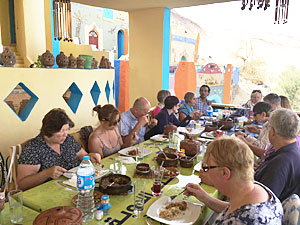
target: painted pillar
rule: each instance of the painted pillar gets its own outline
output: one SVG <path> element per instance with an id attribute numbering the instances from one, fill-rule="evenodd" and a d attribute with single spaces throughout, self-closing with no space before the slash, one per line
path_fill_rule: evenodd
<path id="1" fill-rule="evenodd" d="M 50 11 L 49 10 L 48 11 L 49 7 L 45 8 L 45 12 L 49 14 L 50 14 L 50 25 L 51 24 L 50 28 L 51 32 L 47 39 L 46 39 L 49 44 L 48 43 L 47 48 L 49 47 L 52 51 L 52 55 L 53 53 L 55 60 L 56 58 L 56 57 L 60 52 L 60 41 L 54 38 L 54 26 L 53 9 L 53 0 L 50 0 Z M 49 31 L 49 21 L 48 21 L 46 29 L 47 29 L 48 33 Z M 58 66 L 56 63 L 56 59 L 55 61 L 54 68 L 58 68 Z M 49 20 L 49 16 L 48 15 L 48 19 Z M 51 37 L 51 39 L 48 38 Z M 48 1 L 49 3 L 49 0 L 47 0 Z M 50 44 L 51 42 L 51 46 Z"/>
<path id="2" fill-rule="evenodd" d="M 223 99 L 223 103 L 226 104 L 230 104 L 231 96 L 231 79 L 232 69 L 232 65 L 230 64 L 228 64 L 225 71 L 224 76 L 224 84 Z"/>
<path id="3" fill-rule="evenodd" d="M 6 46 L 10 44 L 10 31 L 9 14 L 9 1 L 7 0 L 0 0 L 0 27 L 1 31 L 0 44 L 3 44 L 1 45 Z"/>
<path id="4" fill-rule="evenodd" d="M 196 64 L 198 59 L 197 58 L 198 54 L 199 42 L 200 37 L 200 33 L 197 34 L 197 39 L 195 47 L 194 62 Z"/>
<path id="5" fill-rule="evenodd" d="M 170 9 L 166 8 L 151 8 L 153 9 L 136 10 L 138 11 L 129 12 L 130 45 L 129 46 L 130 57 L 129 68 L 129 88 L 129 96 L 130 104 L 131 106 L 136 98 L 142 96 L 148 98 L 152 106 L 157 104 L 156 96 L 158 91 L 161 89 L 169 89 L 169 69 L 170 35 Z"/>
<path id="6" fill-rule="evenodd" d="M 129 34 L 128 29 L 125 29 L 124 34 L 124 55 L 127 55 L 128 53 L 129 38 Z"/>

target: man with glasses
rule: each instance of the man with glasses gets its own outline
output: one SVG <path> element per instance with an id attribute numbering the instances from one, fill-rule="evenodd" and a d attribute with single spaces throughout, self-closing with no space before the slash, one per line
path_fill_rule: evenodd
<path id="1" fill-rule="evenodd" d="M 151 106 L 149 101 L 144 97 L 139 97 L 141 98 L 136 99 L 134 103 L 132 108 L 125 112 L 121 114 L 121 120 L 119 124 L 119 129 L 122 137 L 124 141 L 127 136 L 135 136 L 135 133 L 138 137 L 138 139 L 136 143 L 139 143 L 144 141 L 144 136 L 146 132 L 157 124 L 157 120 L 155 119 L 151 119 L 150 123 L 148 125 L 148 114 Z"/>

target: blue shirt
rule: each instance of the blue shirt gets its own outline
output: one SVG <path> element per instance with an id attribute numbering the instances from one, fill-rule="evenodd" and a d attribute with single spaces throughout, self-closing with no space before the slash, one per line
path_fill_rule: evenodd
<path id="1" fill-rule="evenodd" d="M 183 113 L 187 116 L 188 115 L 193 111 L 194 111 L 194 108 L 193 107 L 189 107 L 185 102 L 178 110 L 179 113 Z"/>
<path id="2" fill-rule="evenodd" d="M 207 110 L 209 105 L 207 99 L 206 100 L 203 104 L 201 97 L 198 97 L 196 98 L 195 109 L 198 110 L 206 115 L 207 115 Z"/>
<path id="3" fill-rule="evenodd" d="M 256 169 L 254 179 L 263 184 L 272 190 L 277 197 L 282 201 L 284 200 L 292 194 L 296 193 L 296 194 L 300 195 L 300 151 L 296 142 L 285 146 L 276 151 L 271 153 L 260 166 Z"/>
<path id="4" fill-rule="evenodd" d="M 119 129 L 121 137 L 122 136 L 127 136 L 135 126 L 138 122 L 138 119 L 132 114 L 130 108 L 129 110 L 121 114 L 121 119 L 119 125 Z M 138 138 L 139 138 L 137 142 L 135 143 L 139 143 L 144 141 L 144 136 L 146 131 L 146 127 L 142 127 L 138 133 L 137 134 Z"/>

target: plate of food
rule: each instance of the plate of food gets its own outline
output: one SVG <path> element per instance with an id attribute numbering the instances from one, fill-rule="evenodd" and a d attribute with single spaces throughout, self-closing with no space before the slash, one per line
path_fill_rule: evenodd
<path id="1" fill-rule="evenodd" d="M 135 157 L 137 156 L 142 158 L 143 157 L 148 155 L 152 153 L 152 150 L 141 147 L 131 146 L 132 147 L 125 148 L 119 151 L 119 154 L 127 156 Z"/>
<path id="2" fill-rule="evenodd" d="M 205 132 L 201 134 L 201 136 L 202 138 L 213 139 L 217 136 L 216 135 L 215 131 L 210 131 L 212 132 Z"/>
<path id="3" fill-rule="evenodd" d="M 109 170 L 102 168 L 99 166 L 94 165 L 95 171 L 95 179 L 97 179 L 101 177 L 109 172 Z M 72 177 L 76 176 L 76 174 L 78 167 L 75 167 L 69 170 L 65 173 L 62 175 L 65 176 L 67 178 L 71 179 Z"/>
<path id="4" fill-rule="evenodd" d="M 166 178 L 171 178 L 175 177 L 179 175 L 179 169 L 175 167 L 166 167 L 165 166 L 164 171 L 163 177 Z"/>
<path id="5" fill-rule="evenodd" d="M 156 135 L 155 135 L 149 138 L 151 139 L 151 140 L 159 142 L 168 142 L 169 140 L 167 136 L 168 135 L 158 134 Z"/>
<path id="6" fill-rule="evenodd" d="M 193 137 L 200 136 L 200 135 L 204 130 L 204 128 L 203 127 L 199 128 L 190 128 L 182 127 L 178 127 L 177 131 L 181 133 L 183 133 L 191 137 Z"/>
<path id="7" fill-rule="evenodd" d="M 164 197 L 161 197 L 150 206 L 147 212 L 147 216 L 148 216 L 157 221 L 161 222 L 165 224 L 188 225 L 194 224 L 197 220 L 201 212 L 201 206 L 188 202 L 177 199 L 173 200 L 170 204 L 168 201 L 168 197 L 166 196 L 162 196 Z"/>

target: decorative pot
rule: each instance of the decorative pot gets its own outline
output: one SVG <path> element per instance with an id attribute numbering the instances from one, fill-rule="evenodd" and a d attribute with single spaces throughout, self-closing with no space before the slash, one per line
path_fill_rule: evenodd
<path id="1" fill-rule="evenodd" d="M 55 63 L 53 54 L 48 50 L 46 50 L 46 52 L 42 54 L 41 58 L 41 62 L 44 67 L 48 68 L 52 68 L 52 67 Z"/>
<path id="2" fill-rule="evenodd" d="M 99 191 L 105 194 L 114 195 L 124 194 L 128 193 L 128 191 L 132 189 L 131 180 L 132 179 L 128 176 L 120 174 L 110 174 L 101 178 L 99 182 Z"/>
<path id="3" fill-rule="evenodd" d="M 77 59 L 72 55 L 74 54 L 70 54 L 69 59 L 69 63 L 68 68 L 76 68 L 77 66 Z"/>
<path id="4" fill-rule="evenodd" d="M 84 68 L 87 69 L 91 69 L 92 61 L 92 57 L 93 59 L 92 55 L 81 55 L 85 60 L 84 64 Z"/>
<path id="5" fill-rule="evenodd" d="M 92 60 L 91 68 L 93 69 L 97 69 L 98 62 L 94 57 Z"/>
<path id="6" fill-rule="evenodd" d="M 77 56 L 77 68 L 80 69 L 84 69 L 84 64 L 85 60 L 80 54 L 78 58 Z"/>
<path id="7" fill-rule="evenodd" d="M 16 56 L 14 52 L 12 51 L 7 47 L 6 47 L 2 53 L 1 56 L 3 66 L 8 67 L 13 67 L 16 63 Z"/>
<path id="8" fill-rule="evenodd" d="M 180 149 L 184 149 L 185 151 L 186 156 L 190 156 L 192 157 L 196 155 L 197 153 L 197 149 L 199 144 L 200 146 L 200 142 L 195 140 L 187 139 L 186 139 L 180 142 Z"/>
<path id="9" fill-rule="evenodd" d="M 64 53 L 65 52 L 61 52 L 59 53 L 61 54 L 57 55 L 56 60 L 56 62 L 60 69 L 61 68 L 65 68 L 67 67 L 69 63 L 69 59 L 68 58 Z"/>

